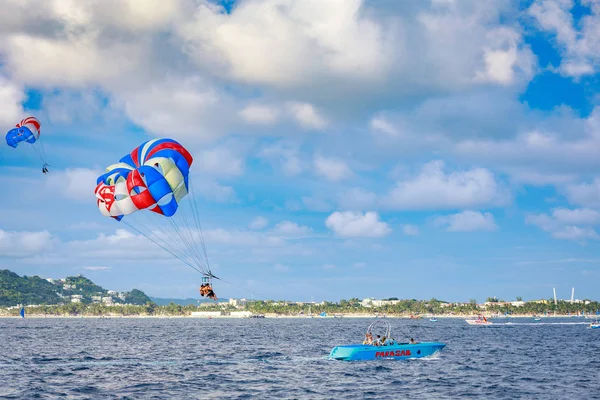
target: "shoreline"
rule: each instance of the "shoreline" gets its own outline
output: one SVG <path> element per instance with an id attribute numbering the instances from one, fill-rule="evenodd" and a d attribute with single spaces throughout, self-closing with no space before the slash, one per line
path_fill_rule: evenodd
<path id="1" fill-rule="evenodd" d="M 57 315 L 29 314 L 24 318 L 45 319 L 67 318 L 72 319 L 145 319 L 153 318 L 156 319 L 171 319 L 175 318 L 180 319 L 257 319 L 254 317 L 249 317 L 225 315 L 124 315 Z M 339 319 L 344 318 L 348 319 L 357 318 L 377 318 L 396 319 L 419 320 L 427 321 L 431 318 L 442 319 L 471 319 L 476 318 L 478 314 L 458 315 L 439 315 L 416 318 L 410 318 L 410 316 L 400 315 L 386 315 L 364 314 L 341 314 L 322 316 L 315 315 L 313 316 L 285 315 L 267 314 L 253 314 L 256 315 L 264 315 L 264 319 Z M 553 315 L 539 316 L 543 319 L 556 318 L 595 319 L 596 316 L 592 317 L 576 315 L 558 315 Z M 532 319 L 534 315 L 516 315 L 495 317 L 486 315 L 486 318 L 496 320 L 518 318 Z M 0 315 L 0 319 L 22 319 L 21 315 Z"/>

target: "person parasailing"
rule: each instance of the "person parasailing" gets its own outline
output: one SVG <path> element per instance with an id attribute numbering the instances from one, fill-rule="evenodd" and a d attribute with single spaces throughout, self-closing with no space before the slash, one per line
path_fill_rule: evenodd
<path id="1" fill-rule="evenodd" d="M 203 275 L 203 284 L 200 288 L 200 295 L 217 300 L 210 278 L 220 279 L 212 274 L 207 256 L 198 209 L 193 194 L 190 170 L 193 158 L 189 151 L 176 141 L 167 137 L 146 141 L 129 153 L 121 158 L 118 163 L 110 165 L 106 168 L 106 172 L 97 178 L 95 192 L 98 208 L 102 215 L 112 218 L 125 224 L 182 262 Z"/>

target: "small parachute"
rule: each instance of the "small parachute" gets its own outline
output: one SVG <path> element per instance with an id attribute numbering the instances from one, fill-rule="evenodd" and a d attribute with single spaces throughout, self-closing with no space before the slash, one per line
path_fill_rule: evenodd
<path id="1" fill-rule="evenodd" d="M 18 123 L 15 127 L 8 131 L 5 137 L 7 145 L 16 149 L 21 143 L 25 142 L 32 145 L 31 146 L 44 165 L 44 169 L 47 165 L 43 145 L 40 139 L 41 131 L 41 125 L 38 119 L 32 116 L 29 116 Z"/>
<path id="2" fill-rule="evenodd" d="M 145 142 L 114 164 L 108 166 L 105 173 L 97 178 L 95 192 L 98 207 L 102 215 L 121 221 L 189 266 L 208 277 L 214 277 L 209 266 L 198 211 L 191 188 L 189 177 L 190 168 L 193 162 L 193 157 L 180 143 L 168 138 L 160 138 Z"/>

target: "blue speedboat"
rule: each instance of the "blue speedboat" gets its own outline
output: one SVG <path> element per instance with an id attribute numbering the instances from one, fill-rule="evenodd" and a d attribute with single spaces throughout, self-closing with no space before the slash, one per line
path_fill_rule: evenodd
<path id="1" fill-rule="evenodd" d="M 386 325 L 386 331 L 384 336 L 382 345 L 365 344 L 356 344 L 337 346 L 332 349 L 328 358 L 347 361 L 367 360 L 388 359 L 399 360 L 428 357 L 442 350 L 447 345 L 439 342 L 425 342 L 399 343 L 390 337 L 391 329 L 387 320 L 377 320 L 371 324 L 367 330 L 367 335 L 371 334 L 374 327 L 379 323 Z"/>

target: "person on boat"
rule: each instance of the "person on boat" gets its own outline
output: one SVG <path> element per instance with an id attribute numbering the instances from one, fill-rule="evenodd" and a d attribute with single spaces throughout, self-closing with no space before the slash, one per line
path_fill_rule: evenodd
<path id="1" fill-rule="evenodd" d="M 376 338 L 375 342 L 372 344 L 375 346 L 380 346 L 382 345 L 381 340 L 381 339 L 380 335 L 377 335 Z"/>
<path id="2" fill-rule="evenodd" d="M 410 338 L 409 343 L 410 344 L 416 344 L 415 340 L 412 338 Z"/>
<path id="3" fill-rule="evenodd" d="M 393 346 L 395 342 L 393 338 L 389 338 L 388 343 L 388 345 L 392 346 L 392 344 Z"/>
<path id="4" fill-rule="evenodd" d="M 387 346 L 388 344 L 386 342 L 386 338 L 387 340 L 386 336 L 383 336 L 381 339 L 381 346 Z"/>
<path id="5" fill-rule="evenodd" d="M 365 341 L 364 339 L 363 344 L 368 345 L 372 345 L 373 343 L 373 338 L 371 333 L 369 332 L 367 332 L 365 336 Z"/>

